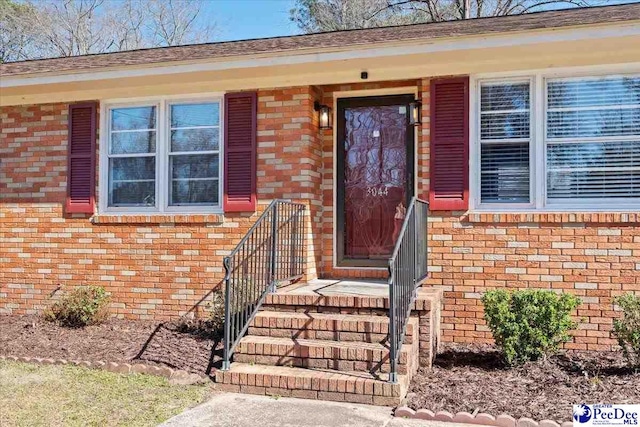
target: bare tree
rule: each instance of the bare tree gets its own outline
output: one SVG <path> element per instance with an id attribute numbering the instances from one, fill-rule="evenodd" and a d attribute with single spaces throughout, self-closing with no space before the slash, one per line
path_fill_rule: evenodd
<path id="1" fill-rule="evenodd" d="M 0 0 L 0 62 L 6 62 L 26 59 L 30 57 L 31 48 L 33 45 L 33 33 L 29 31 L 28 20 L 30 16 L 33 12 L 29 5 L 18 3 L 12 0 Z"/>
<path id="2" fill-rule="evenodd" d="M 494 16 L 500 16 L 521 14 L 559 7 L 586 7 L 600 2 L 591 0 L 465 0 L 387 0 L 387 7 L 400 8 L 406 8 L 422 14 L 427 17 L 427 22 L 441 21 Z M 468 3 L 468 9 L 464 6 Z"/>
<path id="3" fill-rule="evenodd" d="M 32 17 L 32 24 L 39 42 L 42 43 L 41 48 L 46 56 L 72 56 L 107 51 L 111 49 L 112 43 L 105 16 L 101 11 L 105 0 L 65 0 L 46 4 L 36 3 L 30 3 L 35 8 L 40 5 Z"/>
<path id="4" fill-rule="evenodd" d="M 203 0 L 194 1 L 190 0 L 121 0 L 119 7 L 115 12 L 109 15 L 110 26 L 113 32 L 113 38 L 118 50 L 132 49 L 148 47 L 170 46 L 210 41 L 215 33 L 215 23 L 202 18 L 203 5 L 209 4 Z"/>
<path id="5" fill-rule="evenodd" d="M 167 46 L 202 42 L 208 40 L 211 36 L 215 26 L 210 23 L 205 22 L 198 24 L 197 20 L 200 15 L 202 10 L 203 2 L 184 0 L 152 0 L 143 2 L 148 8 L 149 20 L 145 22 L 151 36 L 151 43 L 158 46 Z"/>
<path id="6" fill-rule="evenodd" d="M 520 14 L 560 7 L 588 6 L 598 4 L 606 4 L 608 0 L 296 0 L 296 4 L 290 13 L 291 20 L 296 23 L 301 30 L 307 33 L 313 32 L 375 27 L 423 22 L 432 22 L 481 17 Z"/>
<path id="7" fill-rule="evenodd" d="M 302 31 L 309 33 L 323 31 L 332 31 L 406 24 L 420 22 L 427 18 L 421 12 L 401 5 L 395 6 L 387 0 L 297 0 L 296 5 L 290 12 L 290 18 Z"/>
<path id="8" fill-rule="evenodd" d="M 168 46 L 209 41 L 214 35 L 215 23 L 203 17 L 203 6 L 211 4 L 206 0 L 29 0 L 19 3 L 14 0 L 0 0 L 0 22 L 2 26 L 2 47 L 0 59 L 7 61 L 36 58 L 80 55 L 150 47 Z M 28 13 L 24 13 L 23 8 L 28 8 Z"/>

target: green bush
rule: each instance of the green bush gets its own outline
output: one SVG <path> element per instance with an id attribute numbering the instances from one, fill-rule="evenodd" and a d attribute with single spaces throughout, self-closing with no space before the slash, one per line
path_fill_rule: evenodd
<path id="1" fill-rule="evenodd" d="M 497 344 L 503 352 L 507 364 L 514 365 L 537 359 L 558 349 L 559 345 L 570 340 L 569 331 L 578 325 L 571 319 L 570 314 L 581 303 L 578 298 L 569 294 L 559 294 L 546 290 L 521 290 L 510 293 L 504 290 L 493 290 L 485 293 L 482 298 L 485 318 Z"/>
<path id="2" fill-rule="evenodd" d="M 57 301 L 44 313 L 45 319 L 59 324 L 63 326 L 74 327 L 82 327 L 103 322 L 108 316 L 108 309 L 109 297 L 104 288 L 96 286 L 83 286 L 75 289 L 68 293 L 63 295 L 61 299 Z"/>
<path id="3" fill-rule="evenodd" d="M 614 319 L 614 325 L 613 332 L 627 359 L 631 365 L 640 367 L 640 296 L 629 293 L 615 299 L 614 302 L 623 310 L 623 316 L 619 319 Z"/>

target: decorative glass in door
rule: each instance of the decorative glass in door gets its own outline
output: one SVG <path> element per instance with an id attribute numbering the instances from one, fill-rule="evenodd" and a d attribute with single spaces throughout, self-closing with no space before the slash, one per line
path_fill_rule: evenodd
<path id="1" fill-rule="evenodd" d="M 378 105 L 345 107 L 341 112 L 344 118 L 343 128 L 344 144 L 342 167 L 342 191 L 339 192 L 343 198 L 342 259 L 349 260 L 353 266 L 383 266 L 391 255 L 404 219 L 410 187 L 408 184 L 410 176 L 408 149 L 413 138 L 413 133 L 408 124 L 407 105 L 403 102 L 392 105 Z"/>

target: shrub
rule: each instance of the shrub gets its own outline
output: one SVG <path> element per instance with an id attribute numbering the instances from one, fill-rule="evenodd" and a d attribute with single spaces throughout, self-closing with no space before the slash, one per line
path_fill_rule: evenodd
<path id="1" fill-rule="evenodd" d="M 617 339 L 620 346 L 621 346 L 625 356 L 631 365 L 640 367 L 640 296 L 629 293 L 618 297 L 613 301 L 623 310 L 623 316 L 619 319 L 614 320 L 613 332 Z"/>
<path id="2" fill-rule="evenodd" d="M 45 319 L 59 324 L 63 326 L 74 327 L 82 327 L 103 322 L 108 317 L 108 309 L 109 297 L 104 288 L 96 286 L 79 287 L 64 295 L 57 301 L 44 313 Z"/>
<path id="3" fill-rule="evenodd" d="M 213 339 L 222 338 L 224 334 L 225 308 L 225 291 L 222 287 L 213 291 L 209 300 L 204 303 L 202 307 L 204 316 L 198 316 L 198 318 L 189 318 L 183 317 L 177 323 L 178 330 L 181 332 L 189 333 Z M 255 304 L 258 298 L 257 289 L 254 287 L 252 282 L 246 281 L 235 286 L 231 294 L 230 304 L 231 308 L 230 316 L 236 316 L 236 319 L 249 316 L 255 308 Z"/>
<path id="4" fill-rule="evenodd" d="M 545 290 L 521 290 L 510 293 L 504 290 L 487 291 L 482 297 L 485 318 L 497 344 L 501 349 L 507 364 L 514 365 L 537 359 L 558 349 L 559 345 L 570 340 L 569 331 L 577 326 L 576 322 L 572 321 L 570 314 L 581 302 L 578 298 L 569 294 L 563 294 L 559 295 L 554 292 Z"/>
<path id="5" fill-rule="evenodd" d="M 225 308 L 225 296 L 223 290 L 218 290 L 213 293 L 211 299 L 207 305 L 207 310 L 208 314 L 207 321 L 208 325 L 217 336 L 222 336 L 224 332 Z"/>
<path id="6" fill-rule="evenodd" d="M 204 316 L 200 315 L 196 318 L 183 317 L 174 323 L 178 332 L 186 333 L 208 339 L 218 339 L 223 337 L 224 331 L 224 309 L 225 299 L 223 290 L 216 290 L 211 294 L 211 298 L 202 306 Z"/>

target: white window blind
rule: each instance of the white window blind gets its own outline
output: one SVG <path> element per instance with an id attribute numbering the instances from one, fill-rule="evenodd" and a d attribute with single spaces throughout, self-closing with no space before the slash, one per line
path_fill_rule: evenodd
<path id="1" fill-rule="evenodd" d="M 480 155 L 481 203 L 529 203 L 530 196 L 530 82 L 512 83 L 483 83 L 480 87 Z"/>
<path id="2" fill-rule="evenodd" d="M 593 200 L 612 199 L 626 200 L 640 198 L 640 77 L 608 77 L 600 78 L 547 80 L 546 148 L 547 197 L 548 203 L 577 202 L 588 203 Z"/>

